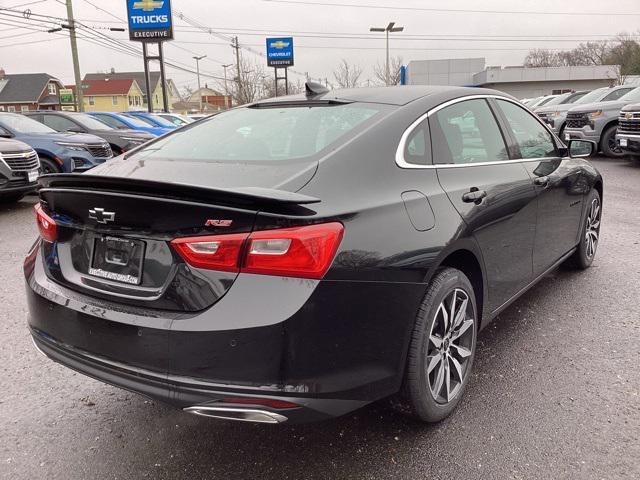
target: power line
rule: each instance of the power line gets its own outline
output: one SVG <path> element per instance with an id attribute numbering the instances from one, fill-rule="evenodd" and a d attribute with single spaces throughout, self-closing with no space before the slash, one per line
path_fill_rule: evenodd
<path id="1" fill-rule="evenodd" d="M 617 12 L 613 11 L 603 12 L 584 12 L 576 10 L 563 12 L 522 10 L 517 11 L 511 10 L 489 10 L 467 9 L 434 8 L 430 7 L 418 7 L 396 6 L 346 3 L 324 2 L 312 2 L 301 0 L 263 0 L 264 2 L 313 6 L 323 6 L 390 10 L 403 11 L 420 11 L 442 13 L 463 13 L 486 14 L 506 14 L 529 15 L 550 15 L 593 16 L 640 16 L 640 12 Z"/>
<path id="2" fill-rule="evenodd" d="M 26 42 L 21 42 L 17 43 L 7 44 L 0 45 L 0 48 L 3 48 L 17 46 L 21 46 L 35 44 L 47 42 L 64 39 L 61 37 L 60 38 L 48 39 L 39 40 Z"/>

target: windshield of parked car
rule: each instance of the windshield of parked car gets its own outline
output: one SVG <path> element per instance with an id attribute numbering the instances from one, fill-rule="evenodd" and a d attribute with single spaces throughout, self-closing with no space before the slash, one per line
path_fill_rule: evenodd
<path id="1" fill-rule="evenodd" d="M 160 139 L 147 147 L 137 151 L 133 158 L 156 159 L 183 159 L 205 161 L 258 161 L 263 162 L 304 158 L 315 154 L 333 144 L 350 132 L 373 121 L 377 114 L 391 107 L 369 104 L 346 104 L 338 105 L 243 108 L 228 111 L 192 124 L 175 134 Z"/>
<path id="2" fill-rule="evenodd" d="M 113 130 L 113 128 L 105 123 L 89 115 L 81 113 L 77 113 L 73 115 L 73 119 L 79 123 L 84 127 L 89 130 L 102 130 L 104 131 L 109 130 Z"/>
<path id="3" fill-rule="evenodd" d="M 538 106 L 544 105 L 548 106 L 557 105 L 563 102 L 567 97 L 571 95 L 571 93 L 565 93 L 552 98 L 548 101 L 546 103 L 542 103 Z"/>
<path id="4" fill-rule="evenodd" d="M 57 133 L 55 130 L 37 121 L 22 115 L 16 114 L 9 113 L 0 115 L 0 125 L 16 133 Z"/>
<path id="5" fill-rule="evenodd" d="M 589 92 L 588 91 L 584 91 L 582 92 L 581 92 L 570 94 L 570 96 L 566 98 L 558 104 L 571 104 L 575 103 Z"/>
<path id="6" fill-rule="evenodd" d="M 549 96 L 538 103 L 534 106 L 538 107 L 546 105 L 552 100 L 556 98 L 557 97 L 551 96 Z"/>
<path id="7" fill-rule="evenodd" d="M 169 115 L 159 115 L 160 117 L 165 119 L 172 123 L 173 125 L 180 126 L 184 125 L 188 123 L 187 121 L 177 116 Z"/>
<path id="8" fill-rule="evenodd" d="M 640 101 L 640 88 L 635 88 L 629 92 L 622 96 L 621 96 L 619 100 L 624 101 L 631 101 L 633 102 Z"/>
<path id="9" fill-rule="evenodd" d="M 596 102 L 602 98 L 606 92 L 611 89 L 607 87 L 603 87 L 592 91 L 586 94 L 574 102 L 574 104 L 583 104 Z"/>
<path id="10" fill-rule="evenodd" d="M 123 115 L 126 117 L 126 122 L 135 127 L 139 127 L 148 128 L 150 125 L 136 117 L 131 116 L 127 115 Z M 124 126 L 128 127 L 125 122 L 120 121 Z M 115 118 L 113 117 L 106 117 L 108 118 Z"/>

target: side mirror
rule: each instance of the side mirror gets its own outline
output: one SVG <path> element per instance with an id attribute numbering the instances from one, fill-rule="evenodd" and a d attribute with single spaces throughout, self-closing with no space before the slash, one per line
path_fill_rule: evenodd
<path id="1" fill-rule="evenodd" d="M 586 158 L 591 156 L 597 152 L 597 145 L 595 141 L 579 139 L 570 139 L 568 147 L 568 153 L 570 158 Z"/>

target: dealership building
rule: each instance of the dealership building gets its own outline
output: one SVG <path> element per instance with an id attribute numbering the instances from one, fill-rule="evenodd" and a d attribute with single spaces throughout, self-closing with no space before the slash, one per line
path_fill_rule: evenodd
<path id="1" fill-rule="evenodd" d="M 407 83 L 418 85 L 449 85 L 482 87 L 496 89 L 520 98 L 528 98 L 568 91 L 589 90 L 616 84 L 619 67 L 614 65 L 529 68 L 521 66 L 510 66 L 504 67 L 486 66 L 485 58 L 468 58 L 462 59 L 422 60 L 408 62 L 407 71 Z"/>

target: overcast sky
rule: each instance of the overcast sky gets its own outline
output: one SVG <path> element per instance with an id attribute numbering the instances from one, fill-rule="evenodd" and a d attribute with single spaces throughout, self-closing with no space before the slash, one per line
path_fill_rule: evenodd
<path id="1" fill-rule="evenodd" d="M 166 42 L 165 55 L 172 60 L 193 69 L 195 65 L 193 54 L 208 55 L 200 64 L 202 72 L 222 77 L 222 64 L 234 63 L 233 51 L 226 40 L 193 27 L 179 17 L 183 15 L 226 37 L 237 34 L 241 43 L 257 52 L 264 52 L 266 35 L 281 36 L 290 34 L 294 37 L 296 73 L 308 72 L 312 78 L 332 78 L 332 72 L 341 58 L 364 68 L 362 79 L 373 78 L 372 66 L 384 60 L 384 37 L 368 32 L 370 26 L 385 26 L 391 21 L 406 28 L 404 32 L 391 34 L 391 55 L 401 55 L 406 65 L 410 60 L 476 57 L 486 57 L 488 65 L 519 65 L 530 48 L 571 48 L 582 41 L 602 39 L 620 32 L 637 32 L 640 28 L 640 0 L 616 0 L 612 2 L 597 0 L 482 0 L 234 0 L 172 0 L 176 41 Z M 16 20 L 33 26 L 35 19 L 44 20 L 35 27 L 40 30 L 53 27 L 55 21 L 38 15 L 67 17 L 63 0 L 0 0 L 0 8 L 30 9 L 33 15 L 28 20 L 7 16 L 8 12 L 0 10 L 0 66 L 10 73 L 47 72 L 67 83 L 73 83 L 73 72 L 67 31 L 51 34 L 17 27 Z M 109 27 L 123 27 L 119 19 L 126 19 L 126 0 L 72 0 L 76 18 L 101 33 L 130 44 L 127 33 L 108 31 Z M 79 45 L 81 74 L 114 68 L 118 71 L 143 70 L 142 60 L 80 40 Z M 196 84 L 195 74 L 168 68 L 167 73 L 180 87 Z M 266 67 L 266 59 L 245 50 L 244 55 Z M 463 12 L 441 11 L 436 9 L 464 10 Z M 571 15 L 572 11 L 590 15 Z M 293 73 L 291 79 L 303 78 Z M 212 84 L 217 81 L 202 79 Z"/>

